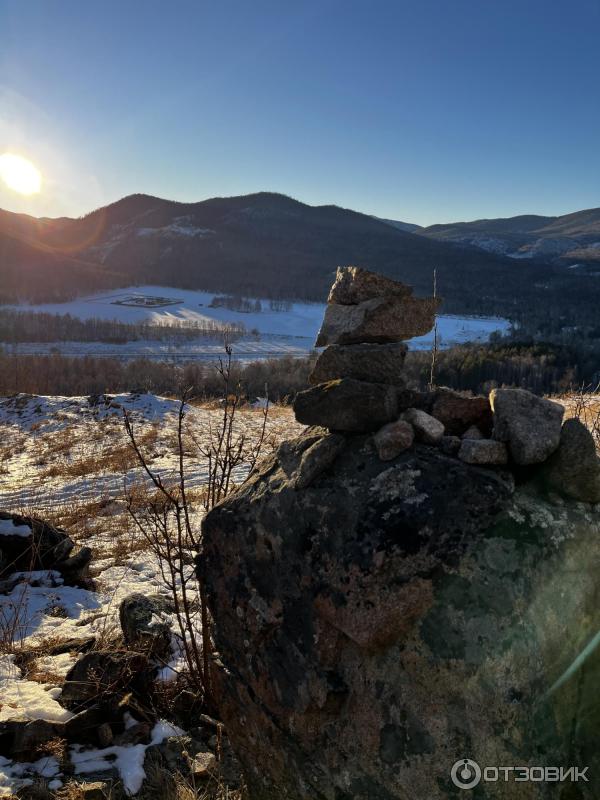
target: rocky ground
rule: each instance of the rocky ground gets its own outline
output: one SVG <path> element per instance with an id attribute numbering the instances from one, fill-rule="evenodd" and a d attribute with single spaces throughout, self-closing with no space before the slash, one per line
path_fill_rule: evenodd
<path id="1" fill-rule="evenodd" d="M 75 690 L 78 667 L 107 674 L 115 667 L 120 681 L 129 670 L 119 612 L 123 599 L 136 595 L 168 598 L 157 562 L 134 527 L 126 511 L 126 487 L 144 479 L 125 436 L 122 410 L 131 411 L 139 440 L 151 466 L 168 484 L 178 468 L 175 429 L 178 403 L 151 395 L 84 398 L 18 396 L 0 400 L 0 508 L 15 514 L 39 517 L 65 530 L 74 543 L 73 554 L 91 548 L 88 582 L 74 570 L 25 566 L 0 588 L 0 748 L 0 796 L 63 797 L 73 800 L 139 792 L 139 797 L 236 797 L 239 775 L 222 730 L 179 692 L 178 673 L 184 666 L 176 646 L 153 671 L 153 713 L 130 702 L 124 709 L 102 709 L 103 719 L 90 715 L 88 700 Z M 191 406 L 185 423 L 187 472 L 194 524 L 200 525 L 207 466 L 198 449 L 220 418 L 219 406 Z M 265 454 L 273 453 L 281 441 L 304 431 L 289 409 L 274 408 L 268 420 Z M 581 413 L 592 430 L 597 418 L 596 398 L 563 398 L 567 416 Z M 263 423 L 259 408 L 242 410 L 239 424 L 256 439 Z M 239 483 L 246 477 L 247 466 L 241 464 L 234 478 Z M 0 533 L 14 532 L 7 518 L 0 522 Z M 168 606 L 158 612 L 162 621 L 171 624 Z M 110 711 L 110 729 L 101 727 Z M 16 526 L 18 540 L 26 527 Z M 64 695 L 67 676 L 70 688 Z"/>
<path id="2" fill-rule="evenodd" d="M 26 521 L 35 516 L 65 531 L 74 546 L 75 564 L 43 556 L 43 547 L 38 548 L 39 563 L 23 563 L 0 582 L 0 796 L 37 792 L 34 797 L 56 796 L 98 798 L 136 792 L 152 797 L 201 796 L 206 791 L 232 797 L 240 778 L 228 762 L 226 741 L 219 726 L 179 698 L 182 655 L 175 642 L 159 662 L 129 666 L 118 612 L 123 600 L 133 594 L 168 599 L 157 560 L 134 527 L 126 508 L 126 493 L 133 486 L 148 483 L 125 436 L 123 410 L 130 412 L 136 436 L 152 470 L 168 485 L 175 478 L 178 462 L 176 431 L 178 402 L 150 395 L 80 398 L 19 396 L 0 399 L 0 510 L 23 516 L 0 518 L 1 564 L 9 562 L 31 532 Z M 222 415 L 218 405 L 190 405 L 184 424 L 185 462 L 193 525 L 199 527 L 208 467 L 200 452 Z M 103 709 L 104 720 L 93 715 L 89 698 L 82 696 L 76 666 L 100 676 L 94 692 L 102 695 L 102 679 L 109 675 L 120 683 L 122 708 Z M 264 451 L 272 452 L 282 439 L 303 429 L 286 409 L 272 408 L 267 422 Z M 131 676 L 144 674 L 152 683 L 152 713 L 126 698 L 140 689 L 129 685 Z M 263 419 L 260 409 L 242 408 L 238 422 L 251 441 L 260 435 Z M 158 611 L 162 625 L 174 624 L 168 603 Z M 237 484 L 245 479 L 249 465 L 242 463 L 235 469 L 234 480 Z M 177 787 L 168 776 L 179 775 Z M 108 718 L 113 725 L 101 728 Z"/>

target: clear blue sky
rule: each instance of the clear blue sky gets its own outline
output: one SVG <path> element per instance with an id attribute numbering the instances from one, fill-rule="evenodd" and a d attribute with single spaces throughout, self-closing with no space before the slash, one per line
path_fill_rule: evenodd
<path id="1" fill-rule="evenodd" d="M 41 194 L 25 199 L 1 187 L 0 207 L 46 215 L 80 214 L 135 191 L 189 201 L 261 190 L 280 191 L 312 204 L 331 203 L 421 224 L 531 212 L 557 214 L 600 205 L 600 0 L 389 0 L 320 0 L 316 1 L 206 0 L 0 0 L 0 151 L 18 152 L 36 163 L 45 177 Z"/>

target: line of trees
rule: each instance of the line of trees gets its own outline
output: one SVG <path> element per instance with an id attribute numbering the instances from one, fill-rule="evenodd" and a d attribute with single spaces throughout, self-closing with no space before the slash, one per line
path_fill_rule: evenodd
<path id="1" fill-rule="evenodd" d="M 244 313 L 262 313 L 262 304 L 260 299 L 253 300 L 237 295 L 222 295 L 220 296 L 214 296 L 210 302 L 209 307 L 216 308 L 222 307 L 234 311 Z"/>
<path id="2" fill-rule="evenodd" d="M 21 392 L 40 394 L 82 395 L 136 391 L 176 396 L 183 390 L 190 390 L 195 397 L 220 397 L 221 386 L 215 362 L 170 363 L 141 358 L 129 361 L 103 357 L 71 357 L 59 355 L 19 355 L 0 348 L 0 396 Z M 486 345 L 465 345 L 437 352 L 435 380 L 437 384 L 484 394 L 497 385 L 519 386 L 539 394 L 560 393 L 582 385 L 597 385 L 600 380 L 600 366 L 594 352 L 578 346 L 512 343 L 499 342 Z M 300 391 L 308 387 L 308 378 L 316 355 L 305 358 L 286 357 L 260 360 L 246 364 L 238 362 L 232 363 L 232 380 L 241 381 L 248 398 L 263 396 L 267 384 L 271 400 L 287 403 Z M 404 364 L 409 385 L 425 388 L 430 381 L 431 353 L 427 351 L 410 351 Z"/>
<path id="3" fill-rule="evenodd" d="M 225 338 L 229 341 L 233 341 L 245 334 L 245 326 L 238 323 L 224 323 L 216 321 L 177 320 L 170 321 L 169 325 L 152 323 L 147 321 L 127 322 L 94 318 L 83 320 L 68 314 L 63 315 L 10 309 L 0 309 L 0 343 L 72 341 L 119 343 L 144 340 L 161 341 L 186 341 L 199 338 Z"/>
<path id="4" fill-rule="evenodd" d="M 197 397 L 212 398 L 222 396 L 222 383 L 215 362 L 192 362 L 177 364 L 141 358 L 129 361 L 113 358 L 87 356 L 83 357 L 68 357 L 57 354 L 47 355 L 15 355 L 0 348 L 0 397 L 20 393 L 48 395 L 85 395 L 128 392 L 149 392 L 169 396 L 179 396 L 184 389 Z M 276 402 L 286 402 L 308 385 L 308 378 L 314 359 L 298 359 L 289 357 L 263 360 L 246 364 L 232 362 L 232 380 L 241 382 L 247 396 L 252 399 L 265 394 L 265 383 L 269 388 L 269 397 Z"/>

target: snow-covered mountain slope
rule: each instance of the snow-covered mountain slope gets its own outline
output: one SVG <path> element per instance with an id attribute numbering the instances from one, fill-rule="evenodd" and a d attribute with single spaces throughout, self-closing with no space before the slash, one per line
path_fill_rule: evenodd
<path id="1" fill-rule="evenodd" d="M 535 259 L 556 263 L 570 262 L 575 258 L 581 261 L 598 261 L 600 257 L 600 209 L 590 209 L 557 217 L 548 217 L 533 215 L 523 215 L 510 218 L 476 220 L 472 222 L 460 222 L 449 224 L 434 225 L 418 230 L 420 234 L 432 239 L 470 246 L 518 259 Z"/>

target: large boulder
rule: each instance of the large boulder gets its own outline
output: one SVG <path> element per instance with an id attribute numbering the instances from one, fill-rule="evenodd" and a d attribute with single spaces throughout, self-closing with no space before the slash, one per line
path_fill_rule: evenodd
<path id="1" fill-rule="evenodd" d="M 335 281 L 330 291 L 328 303 L 332 304 L 353 305 L 377 297 L 393 295 L 406 298 L 412 294 L 412 288 L 400 282 L 384 276 L 359 267 L 349 266 L 351 267 L 338 267 Z"/>
<path id="2" fill-rule="evenodd" d="M 307 425 L 320 426 L 338 431 L 359 432 L 375 430 L 398 416 L 398 396 L 395 387 L 387 385 L 355 380 L 350 377 L 321 384 L 298 393 L 294 401 L 293 409 L 298 421 Z"/>
<path id="3" fill-rule="evenodd" d="M 520 465 L 538 464 L 545 461 L 557 448 L 559 444 L 564 406 L 537 396 L 525 390 L 516 388 L 494 389 L 490 394 L 490 402 L 494 415 L 493 436 L 496 440 L 506 442 L 513 460 Z"/>
<path id="4" fill-rule="evenodd" d="M 543 466 L 543 476 L 550 488 L 558 493 L 577 500 L 594 503 L 600 503 L 600 461 L 597 455 L 594 438 L 585 425 L 575 419 L 568 419 L 562 427 L 558 449 Z"/>
<path id="5" fill-rule="evenodd" d="M 204 520 L 199 573 L 207 588 L 219 657 L 215 678 L 222 717 L 243 766 L 251 800 L 405 800 L 409 798 L 444 800 L 459 794 L 450 777 L 454 762 L 471 757 L 482 766 L 535 765 L 589 766 L 589 774 L 599 774 L 597 691 L 600 661 L 591 657 L 582 669 L 577 659 L 600 628 L 600 608 L 595 600 L 600 559 L 599 517 L 581 506 L 549 504 L 527 489 L 514 493 L 510 476 L 443 456 L 436 448 L 419 445 L 389 463 L 378 460 L 372 437 L 350 436 L 334 463 L 300 491 L 293 480 L 303 455 L 319 434 L 312 430 L 266 461 L 237 492 L 213 509 Z M 556 798 L 556 784 L 518 783 L 481 784 L 478 798 Z M 579 783 L 576 797 L 587 800 L 597 797 L 594 785 Z"/>
<path id="6" fill-rule="evenodd" d="M 420 298 L 391 295 L 366 300 L 356 305 L 347 305 L 331 304 L 326 306 L 323 322 L 316 343 L 317 347 L 333 344 L 348 344 L 397 342 L 426 334 L 433 328 L 435 321 L 435 313 L 440 301 L 435 298 Z"/>
<path id="7" fill-rule="evenodd" d="M 326 348 L 318 357 L 312 372 L 309 377 L 310 383 L 317 384 L 341 378 L 351 378 L 364 381 L 389 384 L 402 387 L 406 384 L 402 373 L 407 347 L 404 343 L 372 344 L 365 343 L 353 345 L 332 345 Z"/>

